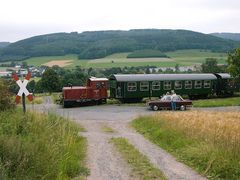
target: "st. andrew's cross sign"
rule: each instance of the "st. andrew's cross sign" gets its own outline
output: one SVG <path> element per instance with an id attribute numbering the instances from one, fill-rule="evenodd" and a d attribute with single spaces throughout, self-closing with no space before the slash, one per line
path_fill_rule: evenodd
<path id="1" fill-rule="evenodd" d="M 23 110 L 25 114 L 26 109 L 25 102 L 25 96 L 27 96 L 28 100 L 31 101 L 33 100 L 33 97 L 31 93 L 30 94 L 26 87 L 31 77 L 31 73 L 29 71 L 28 73 L 23 81 L 19 79 L 20 78 L 16 75 L 18 74 L 13 74 L 12 76 L 14 80 L 15 80 L 17 84 L 20 88 L 17 95 L 16 96 L 16 103 L 20 103 L 20 100 L 22 96 L 22 98 Z"/>

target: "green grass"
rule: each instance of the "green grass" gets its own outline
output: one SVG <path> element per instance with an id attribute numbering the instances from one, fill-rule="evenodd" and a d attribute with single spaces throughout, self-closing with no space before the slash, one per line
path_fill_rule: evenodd
<path id="1" fill-rule="evenodd" d="M 167 57 L 165 54 L 158 50 L 152 50 L 148 49 L 150 50 L 141 50 L 135 51 L 129 54 L 128 54 L 127 58 L 146 58 L 161 57 Z"/>
<path id="2" fill-rule="evenodd" d="M 134 179 L 165 179 L 164 176 L 161 171 L 153 166 L 147 157 L 143 155 L 132 145 L 124 138 L 112 138 L 111 141 L 116 147 L 123 157 L 128 163 L 132 167 Z"/>
<path id="3" fill-rule="evenodd" d="M 28 113 L 24 116 L 20 110 L 13 110 L 13 111 L 0 112 L 0 175 L 1 179 L 69 179 L 77 177 L 85 177 L 89 174 L 89 170 L 85 166 L 86 149 L 87 143 L 85 138 L 79 136 L 79 131 L 81 130 L 78 125 L 63 118 L 52 115 L 47 115 Z"/>
<path id="4" fill-rule="evenodd" d="M 106 133 L 114 133 L 114 130 L 106 125 L 103 125 L 101 128 L 102 131 Z"/>
<path id="5" fill-rule="evenodd" d="M 190 63 L 188 64 L 197 63 L 201 63 L 205 62 L 205 59 L 208 58 L 216 58 L 218 61 L 218 63 L 225 64 L 226 64 L 227 54 L 225 53 L 215 53 L 210 51 L 202 50 L 176 50 L 178 51 L 168 52 L 167 51 L 166 55 L 176 60 L 176 62 L 183 63 Z"/>
<path id="6" fill-rule="evenodd" d="M 132 122 L 132 126 L 141 134 L 151 141 L 172 154 L 178 159 L 207 177 L 211 179 L 239 179 L 240 175 L 240 159 L 238 146 L 236 143 L 239 137 L 236 133 L 236 138 L 235 142 L 224 141 L 228 138 L 218 138 L 221 132 L 221 137 L 225 136 L 229 131 L 225 130 L 224 123 L 222 126 L 218 124 L 220 127 L 215 128 L 211 127 L 207 133 L 197 125 L 196 129 L 192 122 L 193 121 L 184 122 L 184 124 L 180 124 L 176 121 L 172 121 L 171 118 L 167 119 L 163 119 L 159 113 L 159 116 L 148 116 L 140 117 L 136 119 Z M 213 135 L 208 132 L 215 133 L 215 136 L 211 136 Z M 180 120 L 181 114 L 178 114 Z M 217 119 L 216 123 L 220 123 Z M 185 114 L 184 117 L 189 115 Z M 229 145 L 233 143 L 233 146 Z"/>
<path id="7" fill-rule="evenodd" d="M 232 97 L 230 98 L 223 98 L 213 99 L 199 100 L 193 101 L 193 106 L 196 107 L 213 107 L 230 106 L 240 106 L 240 97 Z"/>
<path id="8" fill-rule="evenodd" d="M 60 104 L 60 97 L 62 93 L 59 93 L 55 92 L 57 93 L 52 93 L 51 95 L 53 102 L 53 103 L 58 104 Z"/>
<path id="9" fill-rule="evenodd" d="M 172 52 L 166 52 L 165 54 L 170 57 L 170 59 L 162 58 L 126 58 L 130 53 L 117 53 L 106 57 L 101 59 L 97 59 L 89 60 L 83 59 L 79 60 L 77 55 L 56 56 L 40 57 L 36 57 L 25 60 L 28 64 L 38 66 L 53 60 L 72 60 L 72 64 L 65 67 L 66 68 L 74 68 L 75 66 L 79 66 L 87 68 L 91 67 L 94 68 L 104 68 L 132 66 L 148 66 L 146 65 L 161 67 L 174 67 L 177 63 L 181 66 L 190 66 L 203 63 L 206 58 L 217 58 L 218 62 L 222 64 L 226 63 L 227 55 L 226 53 L 214 53 L 209 51 L 199 50 L 179 50 Z"/>
<path id="10" fill-rule="evenodd" d="M 0 67 L 1 72 L 2 71 L 6 71 L 7 67 Z"/>

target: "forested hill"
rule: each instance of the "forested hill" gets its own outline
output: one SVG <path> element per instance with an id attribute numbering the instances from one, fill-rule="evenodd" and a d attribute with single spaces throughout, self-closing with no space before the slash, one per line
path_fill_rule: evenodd
<path id="1" fill-rule="evenodd" d="M 163 51 L 170 51 L 182 49 L 206 49 L 219 52 L 228 51 L 240 45 L 240 43 L 235 41 L 227 40 L 210 35 L 184 30 L 169 30 L 147 29 L 141 30 L 117 31 L 98 31 L 78 33 L 77 32 L 69 33 L 59 33 L 37 36 L 16 42 L 0 50 L 0 61 L 13 60 L 21 60 L 29 57 L 42 56 L 50 56 L 72 54 L 79 54 L 80 59 L 86 59 L 101 58 L 114 53 L 123 52 L 131 52 L 135 50 L 147 49 L 151 49 Z"/>
<path id="2" fill-rule="evenodd" d="M 7 42 L 0 42 L 0 48 L 2 48 L 7 46 L 11 43 Z"/>
<path id="3" fill-rule="evenodd" d="M 211 35 L 225 39 L 235 40 L 236 41 L 240 41 L 240 33 L 211 33 Z"/>

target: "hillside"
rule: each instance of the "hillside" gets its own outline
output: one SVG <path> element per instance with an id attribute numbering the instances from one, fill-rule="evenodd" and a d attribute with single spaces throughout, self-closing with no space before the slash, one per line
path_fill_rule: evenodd
<path id="1" fill-rule="evenodd" d="M 236 42 L 231 40 L 225 40 L 214 36 L 186 30 L 168 30 L 146 29 L 141 30 L 117 31 L 98 31 L 78 33 L 77 32 L 67 33 L 59 33 L 37 36 L 16 42 L 0 50 L 0 61 L 17 60 L 22 60 L 30 57 L 45 56 L 56 56 L 70 54 L 78 54 L 80 59 L 88 59 L 101 58 L 114 53 L 125 52 L 131 52 L 136 50 L 149 49 L 159 50 L 163 52 L 184 49 L 205 49 L 217 52 L 225 52 L 240 46 L 240 42 Z"/>
<path id="2" fill-rule="evenodd" d="M 240 33 L 211 33 L 211 35 L 225 39 L 237 41 L 240 41 Z"/>
<path id="3" fill-rule="evenodd" d="M 0 42 L 0 48 L 2 48 L 7 46 L 11 43 L 7 42 Z"/>

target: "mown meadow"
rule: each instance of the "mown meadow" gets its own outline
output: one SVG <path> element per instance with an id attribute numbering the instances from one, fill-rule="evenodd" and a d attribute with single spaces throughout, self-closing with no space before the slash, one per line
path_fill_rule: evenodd
<path id="1" fill-rule="evenodd" d="M 240 175 L 240 112 L 216 112 L 193 111 L 189 112 L 171 112 L 157 113 L 151 116 L 146 116 L 140 117 L 133 121 L 132 125 L 138 132 L 142 134 L 151 141 L 171 153 L 180 161 L 185 163 L 205 176 L 211 179 L 239 179 Z"/>
<path id="2" fill-rule="evenodd" d="M 181 66 L 189 66 L 198 65 L 204 62 L 206 58 L 216 58 L 219 64 L 226 64 L 227 54 L 225 53 L 217 53 L 209 51 L 203 50 L 193 49 L 191 50 L 178 50 L 176 51 L 166 52 L 165 55 L 170 58 L 163 58 L 159 57 L 153 58 L 126 58 L 130 53 L 118 53 L 104 57 L 106 58 L 88 60 L 86 59 L 78 59 L 77 55 L 54 56 L 36 57 L 30 58 L 24 61 L 31 65 L 39 66 L 51 61 L 56 61 L 71 60 L 71 63 L 65 68 L 72 68 L 76 66 L 80 66 L 84 68 L 106 68 L 132 66 L 136 67 L 139 66 L 145 66 L 150 65 L 148 66 L 167 67 L 174 67 L 177 63 Z"/>

